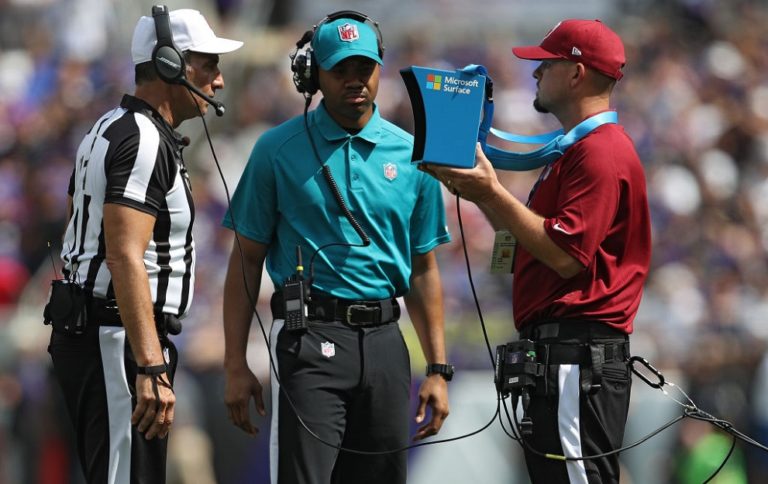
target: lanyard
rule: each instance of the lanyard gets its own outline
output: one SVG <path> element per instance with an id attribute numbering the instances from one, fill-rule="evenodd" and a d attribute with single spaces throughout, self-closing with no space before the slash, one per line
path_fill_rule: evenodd
<path id="1" fill-rule="evenodd" d="M 485 67 L 481 65 L 471 64 L 459 70 L 472 74 L 478 74 L 486 77 L 486 94 L 483 109 L 483 117 L 480 124 L 478 138 L 484 152 L 495 168 L 504 170 L 519 171 L 533 170 L 554 162 L 570 147 L 599 126 L 610 123 L 618 125 L 618 114 L 614 111 L 608 111 L 597 114 L 586 119 L 574 127 L 567 134 L 560 130 L 538 135 L 521 135 L 505 132 L 491 127 L 494 110 L 493 97 L 493 83 Z M 544 144 L 544 146 L 529 152 L 513 152 L 497 148 L 487 143 L 487 136 L 489 132 L 495 136 L 510 142 L 530 144 Z"/>

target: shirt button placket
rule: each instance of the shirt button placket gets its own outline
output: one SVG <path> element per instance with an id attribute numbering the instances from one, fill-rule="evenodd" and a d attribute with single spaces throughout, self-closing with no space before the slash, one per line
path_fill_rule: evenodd
<path id="1" fill-rule="evenodd" d="M 350 180 L 350 187 L 354 189 L 359 187 L 360 182 L 359 179 L 359 155 L 354 151 L 352 147 L 352 142 L 349 145 L 349 152 Z"/>

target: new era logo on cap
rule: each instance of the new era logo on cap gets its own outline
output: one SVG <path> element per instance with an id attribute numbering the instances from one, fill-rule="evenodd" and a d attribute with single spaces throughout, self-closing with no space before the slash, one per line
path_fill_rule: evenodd
<path id="1" fill-rule="evenodd" d="M 338 26 L 339 38 L 343 41 L 347 42 L 351 42 L 359 39 L 359 35 L 358 31 L 357 26 L 349 23 L 345 23 L 345 24 Z"/>

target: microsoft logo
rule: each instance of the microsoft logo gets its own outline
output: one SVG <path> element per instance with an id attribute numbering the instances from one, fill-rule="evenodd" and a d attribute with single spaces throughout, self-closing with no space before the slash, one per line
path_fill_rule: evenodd
<path id="1" fill-rule="evenodd" d="M 442 82 L 442 75 L 428 74 L 427 77 L 426 88 L 432 90 L 440 90 Z"/>

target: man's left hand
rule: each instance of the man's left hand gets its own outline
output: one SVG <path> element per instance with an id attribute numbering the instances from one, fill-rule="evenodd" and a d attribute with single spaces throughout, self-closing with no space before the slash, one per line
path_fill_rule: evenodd
<path id="1" fill-rule="evenodd" d="M 174 419 L 176 397 L 170 384 L 167 372 L 155 376 L 138 374 L 136 380 L 135 385 L 137 397 L 137 403 L 131 418 L 131 423 L 137 426 L 137 429 L 148 441 L 156 437 L 162 439 L 167 436 Z M 155 394 L 155 385 L 158 390 Z M 158 380 L 153 382 L 153 377 Z"/>
<path id="2" fill-rule="evenodd" d="M 422 423 L 425 418 L 427 404 L 431 407 L 431 419 L 427 424 L 420 427 L 412 439 L 416 441 L 432 436 L 438 433 L 449 413 L 447 382 L 440 374 L 434 374 L 427 377 L 422 384 L 419 391 L 419 405 L 415 419 L 416 423 Z"/>

